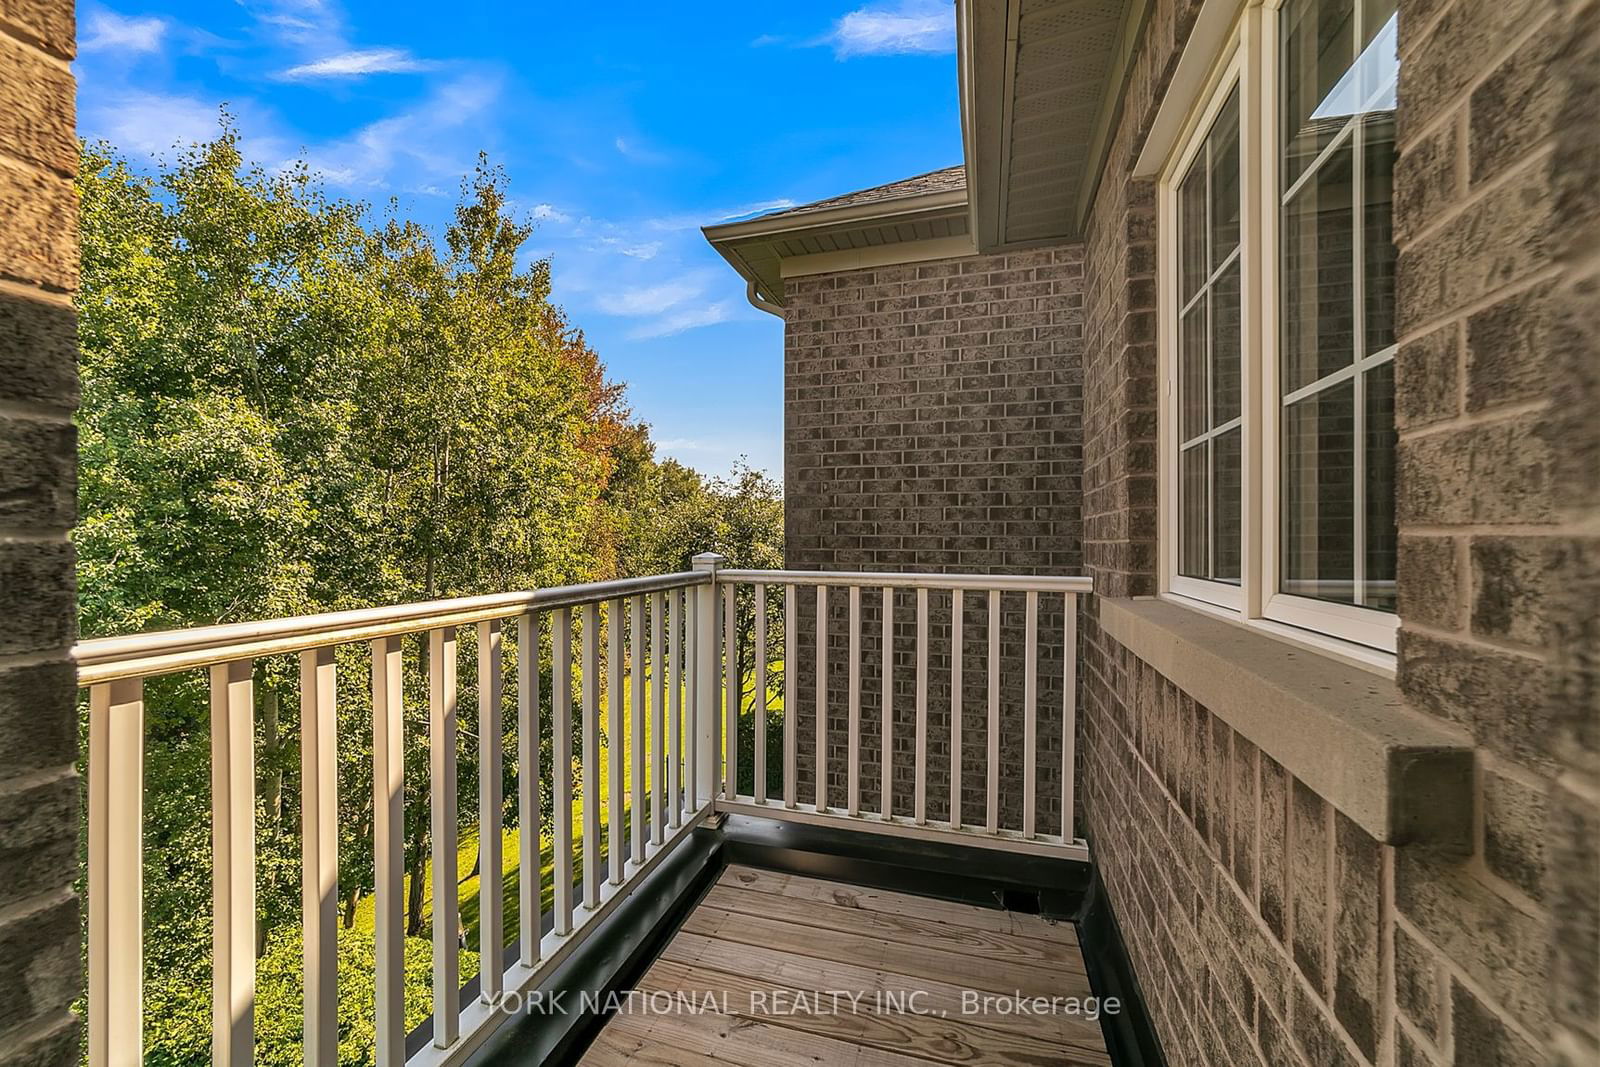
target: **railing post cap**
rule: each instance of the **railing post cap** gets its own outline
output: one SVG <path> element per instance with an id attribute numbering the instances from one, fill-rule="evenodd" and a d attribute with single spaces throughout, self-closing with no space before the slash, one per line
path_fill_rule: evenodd
<path id="1" fill-rule="evenodd" d="M 709 571 L 714 572 L 728 561 L 726 557 L 718 553 L 708 551 L 697 554 L 691 558 L 691 568 L 696 571 Z"/>

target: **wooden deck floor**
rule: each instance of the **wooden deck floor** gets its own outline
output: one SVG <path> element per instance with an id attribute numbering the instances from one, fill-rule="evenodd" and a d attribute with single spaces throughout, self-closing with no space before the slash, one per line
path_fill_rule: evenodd
<path id="1" fill-rule="evenodd" d="M 1100 1025 L 1059 1000 L 1058 1010 L 1041 1014 L 1005 1012 L 999 1002 L 1016 997 L 1088 998 L 1091 993 L 1074 927 L 1032 916 L 875 890 L 745 867 L 729 867 L 644 977 L 625 1010 L 615 1015 L 588 1050 L 584 1064 L 684 1065 L 718 1063 L 765 1067 L 820 1063 L 835 1067 L 940 1063 L 1110 1065 Z"/>

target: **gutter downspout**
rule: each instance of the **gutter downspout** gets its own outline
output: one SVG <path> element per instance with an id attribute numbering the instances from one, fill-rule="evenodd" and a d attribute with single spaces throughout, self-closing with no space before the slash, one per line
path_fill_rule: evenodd
<path id="1" fill-rule="evenodd" d="M 750 279 L 747 283 L 747 299 L 751 305 L 758 309 L 783 319 L 785 310 L 779 305 L 770 301 L 760 294 L 756 281 Z"/>

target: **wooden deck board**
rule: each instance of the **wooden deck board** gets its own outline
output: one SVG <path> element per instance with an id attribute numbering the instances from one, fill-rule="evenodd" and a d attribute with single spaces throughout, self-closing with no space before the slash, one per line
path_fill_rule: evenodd
<path id="1" fill-rule="evenodd" d="M 883 993 L 886 999 L 896 997 L 903 1003 L 912 991 L 924 994 L 916 1004 L 927 1011 L 943 1011 L 949 1016 L 960 1016 L 989 1029 L 1045 1036 L 1055 1043 L 1078 1049 L 1099 1049 L 1103 1040 L 1099 1023 L 1069 1015 L 1028 1016 L 994 1010 L 964 1013 L 962 997 L 965 986 L 843 962 L 824 960 L 770 948 L 724 941 L 683 931 L 664 950 L 661 959 L 728 972 L 752 974 L 795 990 L 845 989 Z"/>
<path id="2" fill-rule="evenodd" d="M 934 920 L 977 930 L 1014 935 L 1078 946 L 1077 929 L 1073 924 L 986 907 L 875 889 L 757 868 L 730 866 L 720 877 L 719 884 L 790 898 L 925 920 Z"/>
<path id="3" fill-rule="evenodd" d="M 1091 995 L 1073 927 L 1025 915 L 733 866 L 700 905 L 639 982 L 635 1009 L 614 1015 L 585 1055 L 585 1064 L 672 1067 L 700 1063 L 732 1063 L 771 1067 L 813 1063 L 852 1067 L 925 1067 L 930 1063 L 993 1064 L 1061 1064 L 1070 1067 L 1110 1067 L 1099 1022 L 1067 1013 L 972 1012 L 971 990 L 989 994 L 1085 998 Z M 668 1003 L 685 992 L 702 1011 L 651 1011 L 650 1003 Z M 861 995 L 857 1005 L 834 990 Z"/>
<path id="4" fill-rule="evenodd" d="M 1082 954 L 1077 945 L 1035 939 L 933 919 L 841 906 L 828 902 L 801 900 L 723 885 L 712 886 L 702 905 L 782 921 L 793 925 L 819 928 L 911 945 L 931 944 L 950 951 L 977 953 L 989 959 L 1052 966 L 1083 972 Z"/>

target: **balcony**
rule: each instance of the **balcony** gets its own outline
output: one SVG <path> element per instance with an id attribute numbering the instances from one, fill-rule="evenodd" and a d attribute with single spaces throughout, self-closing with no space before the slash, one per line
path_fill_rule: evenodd
<path id="1" fill-rule="evenodd" d="M 89 641 L 75 653 L 89 700 L 89 1063 L 139 1064 L 143 1048 L 143 769 L 147 680 L 204 672 L 210 692 L 214 1063 L 251 1063 L 257 1049 L 255 672 L 273 657 L 297 657 L 305 1060 L 338 1063 L 340 854 L 338 705 L 356 685 L 371 692 L 373 1031 L 378 1065 L 484 1062 L 1036 1062 L 1143 1063 L 1140 1018 L 1126 1006 L 1131 982 L 1074 822 L 1075 629 L 1085 578 L 731 570 L 709 554 L 682 574 Z M 424 676 L 432 909 L 431 1018 L 406 1028 L 404 915 L 406 672 Z M 456 859 L 463 829 L 475 826 L 480 852 L 476 916 L 480 969 L 465 983 Z M 477 794 L 462 811 L 457 761 L 465 742 L 477 758 Z M 475 656 L 476 715 L 457 698 L 465 644 Z M 505 824 L 515 823 L 516 863 L 504 862 Z M 538 858 L 546 824 L 554 859 L 547 876 Z M 878 704 L 910 697 L 904 719 Z M 827 709 L 803 730 L 800 708 Z M 880 687 L 862 686 L 872 665 Z"/>

